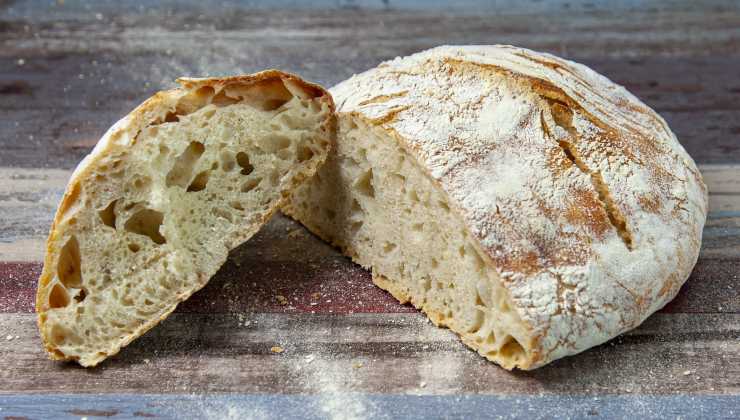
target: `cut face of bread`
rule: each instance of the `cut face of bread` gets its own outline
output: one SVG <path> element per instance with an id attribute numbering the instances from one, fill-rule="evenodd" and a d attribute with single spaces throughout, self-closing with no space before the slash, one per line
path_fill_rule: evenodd
<path id="1" fill-rule="evenodd" d="M 525 361 L 525 347 L 529 341 L 528 331 L 512 306 L 495 270 L 491 267 L 461 219 L 451 210 L 448 198 L 417 165 L 412 157 L 386 132 L 351 116 L 340 118 L 341 141 L 312 181 L 294 195 L 291 205 L 284 209 L 330 242 L 340 247 L 363 267 L 372 269 L 373 281 L 402 302 L 409 302 L 422 309 L 436 325 L 449 327 L 476 345 L 480 352 L 508 368 Z"/>
<path id="2" fill-rule="evenodd" d="M 467 46 L 438 48 L 390 61 L 335 86 L 331 91 L 338 104 L 339 131 L 336 147 L 316 176 L 295 192 L 283 210 L 372 271 L 373 281 L 403 302 L 411 302 L 438 324 L 457 332 L 468 346 L 505 368 L 532 369 L 604 342 L 635 327 L 674 297 L 697 261 L 707 209 L 707 192 L 698 169 L 660 116 L 622 88 L 582 65 L 545 54 L 508 46 Z"/>
<path id="3" fill-rule="evenodd" d="M 226 259 L 229 251 L 255 234 L 295 187 L 313 174 L 326 157 L 334 136 L 333 102 L 324 90 L 283 72 L 269 71 L 249 76 L 214 79 L 181 79 L 182 88 L 157 94 L 111 128 L 94 150 L 75 171 L 60 206 L 50 233 L 44 269 L 38 285 L 37 304 L 40 331 L 46 347 L 53 358 L 79 361 L 80 365 L 93 366 L 114 353 L 171 313 L 177 304 L 205 285 Z"/>

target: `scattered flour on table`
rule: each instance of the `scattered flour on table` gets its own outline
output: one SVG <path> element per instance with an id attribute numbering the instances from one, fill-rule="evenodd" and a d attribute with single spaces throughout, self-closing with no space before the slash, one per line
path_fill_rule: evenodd
<path id="1" fill-rule="evenodd" d="M 300 369 L 303 371 L 303 377 L 306 382 L 306 387 L 315 392 L 318 399 L 316 410 L 332 420 L 357 420 L 374 417 L 371 402 L 360 393 L 347 392 L 353 388 L 352 383 L 359 369 L 363 364 L 349 360 L 343 360 L 333 359 L 331 355 L 321 355 L 317 357 L 312 353 L 296 361 L 301 365 Z"/>

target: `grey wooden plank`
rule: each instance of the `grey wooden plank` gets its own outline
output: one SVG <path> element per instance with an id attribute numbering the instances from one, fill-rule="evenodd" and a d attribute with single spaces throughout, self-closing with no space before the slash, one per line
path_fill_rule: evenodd
<path id="1" fill-rule="evenodd" d="M 264 418 L 299 419 L 419 419 L 441 418 L 450 419 L 543 419 L 560 418 L 621 419 L 633 417 L 642 419 L 691 418 L 735 419 L 740 412 L 740 397 L 732 395 L 688 396 L 645 396 L 629 395 L 590 397 L 586 396 L 488 396 L 470 395 L 450 396 L 428 395 L 385 395 L 338 393 L 328 393 L 319 395 L 134 395 L 18 395 L 0 396 L 1 413 L 9 420 L 45 418 L 72 419 L 89 417 L 180 419 L 184 417 L 195 419 L 237 418 L 241 419 Z"/>
<path id="2" fill-rule="evenodd" d="M 330 392 L 451 395 L 456 394 L 513 395 L 603 395 L 740 394 L 740 314 L 656 314 L 639 328 L 605 344 L 531 372 L 507 372 L 464 347 L 451 332 L 433 327 L 422 314 L 396 314 L 298 315 L 245 313 L 224 315 L 204 314 L 175 314 L 100 366 L 92 369 L 47 360 L 38 340 L 34 316 L 30 314 L 0 314 L 0 339 L 11 335 L 11 340 L 3 340 L 0 349 L 0 394 L 35 393 L 212 393 L 216 392 L 310 394 Z M 270 351 L 273 346 L 283 347 L 281 354 Z"/>
<path id="3" fill-rule="evenodd" d="M 584 0 L 552 0 L 545 2 L 538 0 L 460 0 L 453 2 L 441 0 L 316 0 L 309 2 L 298 0 L 252 0 L 248 1 L 198 0 L 133 0 L 127 2 L 126 9 L 163 11 L 172 10 L 185 11 L 193 13 L 205 13 L 212 12 L 214 8 L 225 9 L 230 11 L 274 9 L 283 8 L 299 10 L 338 10 L 347 9 L 437 11 L 448 13 L 471 14 L 485 13 L 506 15 L 528 13 L 545 13 L 549 14 L 586 12 L 660 11 L 697 10 L 696 2 L 689 0 L 663 0 L 659 1 L 629 0 L 613 0 L 607 3 Z M 21 3 L 9 6 L 5 12 L 12 16 L 36 20 L 51 19 L 74 19 L 89 15 L 91 11 L 114 13 L 121 12 L 121 4 L 114 0 L 101 0 L 93 3 L 83 0 L 69 0 L 52 3 L 42 0 L 27 0 Z M 740 8 L 733 0 L 704 0 L 699 7 L 715 10 L 735 10 Z"/>
<path id="4" fill-rule="evenodd" d="M 699 162 L 736 162 L 739 155 L 740 86 L 733 70 L 740 66 L 740 14 L 736 2 L 727 1 L 696 7 L 689 1 L 644 4 L 626 1 L 610 7 L 620 12 L 606 13 L 603 5 L 536 5 L 534 1 L 524 14 L 505 13 L 510 2 L 491 3 L 475 16 L 463 16 L 431 6 L 427 9 L 330 7 L 299 11 L 294 8 L 265 10 L 248 5 L 161 5 L 142 1 L 142 8 L 114 3 L 35 7 L 27 4 L 7 7 L 0 15 L 0 108 L 9 117 L 0 121 L 0 165 L 72 167 L 92 146 L 107 127 L 156 90 L 171 86 L 177 76 L 250 72 L 275 66 L 299 73 L 312 80 L 330 85 L 387 59 L 445 43 L 509 43 L 551 52 L 581 61 L 621 83 L 665 115 L 681 141 Z M 563 13 L 542 12 L 542 7 L 558 9 Z"/>

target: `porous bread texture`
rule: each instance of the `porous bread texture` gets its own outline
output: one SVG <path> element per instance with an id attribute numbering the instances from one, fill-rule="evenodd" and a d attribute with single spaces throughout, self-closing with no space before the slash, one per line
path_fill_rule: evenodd
<path id="1" fill-rule="evenodd" d="M 578 63 L 512 46 L 446 46 L 386 62 L 330 89 L 339 107 L 340 130 L 336 152 L 311 181 L 296 191 L 285 211 L 373 271 L 373 281 L 402 301 L 410 301 L 437 322 L 460 334 L 465 344 L 506 368 L 532 369 L 603 342 L 634 327 L 673 298 L 688 277 L 698 257 L 707 210 L 707 192 L 698 169 L 661 117 L 624 89 Z M 394 153 L 407 163 L 395 163 Z"/>
<path id="2" fill-rule="evenodd" d="M 295 187 L 316 172 L 334 141 L 335 129 L 333 102 L 325 90 L 288 74 L 273 70 L 247 76 L 207 79 L 180 79 L 183 88 L 158 93 L 111 128 L 73 174 L 49 234 L 46 258 L 37 293 L 40 332 L 46 348 L 53 359 L 75 360 L 84 366 L 92 366 L 107 358 L 171 313 L 177 304 L 205 285 L 226 259 L 229 251 L 252 236 L 280 206 Z"/>
<path id="3" fill-rule="evenodd" d="M 474 343 L 481 353 L 493 355 L 501 365 L 510 368 L 524 358 L 521 342 L 528 340 L 528 332 L 516 312 L 512 310 L 506 290 L 501 285 L 495 270 L 486 263 L 479 248 L 461 219 L 451 209 L 447 197 L 433 182 L 397 142 L 380 128 L 367 125 L 364 121 L 349 116 L 340 120 L 341 141 L 311 182 L 297 191 L 283 211 L 296 217 L 325 239 L 339 247 L 361 265 L 372 270 L 374 282 L 404 303 L 409 302 L 423 310 L 436 325 L 449 327 L 455 331 L 464 331 L 463 338 Z"/>

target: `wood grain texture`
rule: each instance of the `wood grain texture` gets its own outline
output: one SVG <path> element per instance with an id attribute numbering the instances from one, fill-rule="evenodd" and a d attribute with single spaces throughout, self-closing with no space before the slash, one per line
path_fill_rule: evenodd
<path id="1" fill-rule="evenodd" d="M 24 395 L 0 396 L 0 403 L 6 420 L 35 418 L 78 419 L 82 416 L 96 418 L 136 418 L 181 419 L 186 412 L 189 419 L 206 419 L 299 418 L 304 420 L 368 418 L 379 419 L 428 419 L 433 418 L 456 419 L 488 419 L 492 416 L 501 419 L 597 418 L 602 419 L 621 419 L 632 417 L 647 420 L 671 418 L 690 418 L 735 419 L 738 414 L 738 399 L 734 396 L 719 395 L 705 396 L 644 396 L 638 395 L 568 396 L 388 395 L 342 393 L 326 395 L 282 395 L 256 394 L 194 395 L 190 394 L 172 395 L 79 395 L 71 394 L 34 396 Z"/>
<path id="2" fill-rule="evenodd" d="M 99 367 L 87 369 L 75 365 L 49 362 L 39 345 L 34 315 L 28 314 L 0 314 L 0 331 L 14 338 L 4 341 L 0 349 L 2 393 L 50 392 L 73 393 L 209 393 L 220 392 L 310 394 L 333 392 L 354 392 L 387 394 L 572 395 L 638 394 L 648 395 L 689 394 L 740 394 L 740 314 L 657 314 L 642 326 L 606 344 L 558 361 L 532 372 L 507 372 L 469 350 L 448 330 L 436 328 L 422 314 L 308 314 L 175 314 Z M 280 354 L 270 350 L 276 345 L 284 349 Z"/>
<path id="3" fill-rule="evenodd" d="M 67 2 L 61 6 L 38 1 L 7 6 L 0 10 L 0 108 L 9 117 L 0 121 L 0 165 L 73 167 L 110 125 L 155 91 L 172 86 L 175 78 L 185 75 L 199 76 L 251 72 L 272 66 L 296 72 L 311 80 L 330 85 L 385 60 L 442 44 L 505 43 L 546 51 L 583 62 L 625 86 L 664 116 L 694 159 L 703 163 L 733 162 L 740 153 L 740 83 L 731 69 L 740 68 L 740 6 L 729 0 L 698 9 L 689 1 L 658 2 L 650 7 L 627 1 L 579 7 L 574 4 L 529 1 L 515 7 L 518 2 L 498 2 L 498 7 L 483 6 L 487 2 L 470 2 L 454 7 L 420 7 L 421 1 L 383 7 L 314 7 L 307 10 L 256 8 L 250 5 L 190 2 L 183 4 L 140 2 L 118 10 L 113 4 L 92 5 Z M 363 2 L 368 6 L 381 6 L 383 2 Z M 40 155 L 39 147 L 49 151 Z"/>
<path id="4" fill-rule="evenodd" d="M 734 0 L 594 1 L 585 0 L 521 1 L 324 0 L 308 3 L 291 0 L 249 1 L 63 1 L 0 1 L 0 300 L 0 416 L 6 418 L 216 418 L 391 418 L 396 417 L 503 418 L 666 418 L 737 418 L 740 398 L 740 81 L 740 3 Z M 244 73 L 277 66 L 328 86 L 393 57 L 439 45 L 507 43 L 549 52 L 585 63 L 628 89 L 661 114 L 699 165 L 710 188 L 710 209 L 699 263 L 676 299 L 639 328 L 598 347 L 532 372 L 505 372 L 463 347 L 449 331 L 435 328 L 422 315 L 371 285 L 369 274 L 283 216 L 276 217 L 256 237 L 232 252 L 227 263 L 205 288 L 179 307 L 176 314 L 95 370 L 48 361 L 43 353 L 31 311 L 45 237 L 70 172 L 109 126 L 154 92 L 172 86 L 176 76 Z"/>
<path id="5" fill-rule="evenodd" d="M 370 273 L 345 258 L 339 256 L 309 261 L 299 259 L 292 261 L 272 261 L 243 255 L 262 238 L 257 237 L 255 242 L 248 242 L 238 249 L 202 290 L 176 308 L 177 313 L 228 313 L 261 312 L 297 314 L 331 313 L 336 314 L 367 313 L 402 313 L 417 312 L 412 306 L 399 304 L 397 300 L 372 284 Z M 740 296 L 738 292 L 738 274 L 740 270 L 740 258 L 732 259 L 701 259 L 675 299 L 659 311 L 666 313 L 740 313 Z M 4 291 L 0 298 L 0 313 L 32 313 L 34 308 L 36 285 L 42 267 L 41 263 L 0 263 L 0 287 Z"/>

